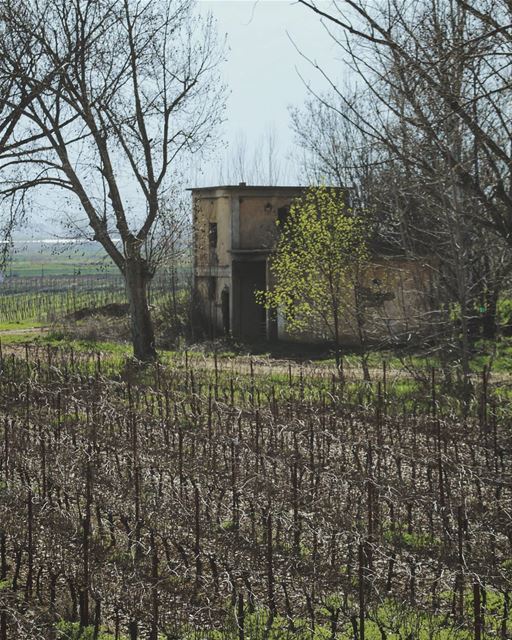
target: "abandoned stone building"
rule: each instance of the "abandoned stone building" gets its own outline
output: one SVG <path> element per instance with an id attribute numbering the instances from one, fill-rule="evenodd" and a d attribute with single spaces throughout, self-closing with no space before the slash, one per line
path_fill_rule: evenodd
<path id="1" fill-rule="evenodd" d="M 312 342 L 326 341 L 329 337 L 323 327 L 313 327 L 299 335 L 288 333 L 285 321 L 278 312 L 268 311 L 255 300 L 255 292 L 272 287 L 271 258 L 278 239 L 279 228 L 275 221 L 285 219 L 293 200 L 303 193 L 305 187 L 251 186 L 241 183 L 235 186 L 217 186 L 192 189 L 194 241 L 194 280 L 196 302 L 205 329 L 213 337 L 229 334 L 248 341 L 261 339 Z M 428 311 L 428 300 L 432 282 L 432 272 L 428 265 L 400 254 L 378 249 L 373 252 L 371 272 L 372 283 L 386 283 L 387 290 L 374 307 L 366 324 L 371 338 L 381 341 L 403 342 L 418 332 L 422 319 Z M 343 325 L 343 341 L 348 344 L 358 343 L 358 330 L 347 318 Z"/>

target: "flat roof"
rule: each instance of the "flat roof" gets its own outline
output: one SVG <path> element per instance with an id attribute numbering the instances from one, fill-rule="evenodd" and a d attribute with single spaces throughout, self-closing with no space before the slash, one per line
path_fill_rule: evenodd
<path id="1" fill-rule="evenodd" d="M 243 183 L 236 185 L 219 185 L 204 187 L 191 187 L 186 189 L 189 191 L 202 191 L 225 190 L 259 190 L 263 191 L 276 190 L 282 190 L 297 191 L 304 190 L 308 188 L 306 185 L 296 186 L 288 186 L 270 185 L 266 186 L 262 185 L 252 185 Z"/>

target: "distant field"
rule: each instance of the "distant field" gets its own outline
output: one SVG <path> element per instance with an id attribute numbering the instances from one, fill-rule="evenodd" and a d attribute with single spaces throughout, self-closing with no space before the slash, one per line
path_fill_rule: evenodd
<path id="1" fill-rule="evenodd" d="M 99 273 L 119 273 L 103 250 L 99 250 L 95 244 L 63 244 L 46 242 L 42 243 L 27 243 L 16 243 L 11 257 L 4 270 L 6 277 L 43 277 L 57 275 L 93 275 Z"/>
<path id="2" fill-rule="evenodd" d="M 123 303 L 127 301 L 123 278 L 114 274 L 105 274 L 74 276 L 64 276 L 60 274 L 56 276 L 8 278 L 0 285 L 0 328 L 5 329 L 16 325 L 23 326 L 34 326 L 51 323 L 60 318 L 74 313 L 82 309 L 92 309 L 115 303 Z M 156 276 L 149 297 L 161 297 L 169 288 L 169 283 L 164 273 Z"/>
<path id="3" fill-rule="evenodd" d="M 70 259 L 64 260 L 60 259 L 53 261 L 20 260 L 14 261 L 6 272 L 7 277 L 46 277 L 56 275 L 66 275 L 70 276 L 77 275 L 94 275 L 100 273 L 116 273 L 117 270 L 114 265 L 105 265 L 107 264 L 92 261 L 84 263 L 76 264 Z"/>
<path id="4" fill-rule="evenodd" d="M 92 309 L 115 303 L 123 303 L 127 301 L 123 277 L 112 263 L 91 247 L 57 247 L 50 245 L 28 244 L 22 248 L 18 248 L 4 270 L 4 276 L 0 284 L 0 327 L 4 330 L 16 327 L 25 327 L 49 324 L 62 317 L 67 316 L 85 308 Z M 155 277 L 151 286 L 150 298 L 160 297 L 171 289 L 171 278 L 163 268 Z M 179 270 L 179 279 L 183 279 L 188 268 L 184 267 Z"/>

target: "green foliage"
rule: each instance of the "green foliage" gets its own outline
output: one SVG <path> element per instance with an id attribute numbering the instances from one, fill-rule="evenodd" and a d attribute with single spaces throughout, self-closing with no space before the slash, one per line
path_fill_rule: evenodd
<path id="1" fill-rule="evenodd" d="M 346 207 L 343 192 L 321 186 L 308 189 L 302 199 L 293 204 L 289 215 L 283 225 L 271 268 L 274 284 L 272 291 L 258 292 L 257 299 L 268 308 L 278 308 L 286 319 L 288 329 L 293 332 L 302 332 L 313 324 L 325 327 L 333 340 L 338 341 L 338 324 L 345 305 L 350 303 L 352 296 L 354 276 L 368 261 L 368 252 L 366 244 L 367 231 L 365 222 L 351 213 Z"/>
<path id="2" fill-rule="evenodd" d="M 405 526 L 400 529 L 394 529 L 396 530 L 386 529 L 384 532 L 384 539 L 389 542 L 393 543 L 394 545 L 412 550 L 418 551 L 431 549 L 432 547 L 440 545 L 440 540 L 436 538 L 432 538 L 429 534 L 423 533 L 409 533 Z"/>
<path id="3" fill-rule="evenodd" d="M 162 297 L 160 303 L 157 307 L 154 316 L 154 320 L 155 328 L 160 335 L 160 346 L 167 347 L 169 346 L 178 347 L 182 346 L 185 338 L 190 338 L 192 325 L 191 313 L 192 309 L 192 301 L 191 290 L 186 289 L 178 291 L 172 292 L 167 296 Z"/>
<path id="4" fill-rule="evenodd" d="M 512 558 L 508 558 L 502 562 L 502 566 L 507 575 L 510 575 L 511 582 L 512 580 Z"/>
<path id="5" fill-rule="evenodd" d="M 391 640 L 409 639 L 420 640 L 471 640 L 472 600 L 469 594 L 466 599 L 467 609 L 467 620 L 461 624 L 454 621 L 450 623 L 445 614 L 429 612 L 413 607 L 404 602 L 394 600 L 390 598 L 384 600 L 367 612 L 365 619 L 365 639 L 370 640 L 381 640 L 384 636 Z M 244 622 L 244 636 L 253 640 L 329 640 L 333 638 L 331 624 L 332 612 L 340 612 L 335 636 L 336 640 L 350 640 L 354 637 L 347 610 L 343 611 L 343 601 L 339 595 L 326 596 L 324 603 L 316 611 L 316 622 L 312 630 L 310 620 L 297 617 L 290 620 L 279 615 L 271 617 L 267 609 L 259 608 L 251 613 L 245 611 Z M 187 640 L 192 640 L 198 636 L 207 640 L 237 640 L 239 636 L 239 627 L 233 614 L 225 623 L 222 630 L 209 630 L 182 632 L 181 637 Z M 488 590 L 488 604 L 485 612 L 490 616 L 496 614 L 496 618 L 487 620 L 487 633 L 482 634 L 484 639 L 497 637 L 498 627 L 501 621 L 502 596 Z M 357 611 L 357 606 L 349 601 L 348 606 L 353 611 Z"/>
<path id="6" fill-rule="evenodd" d="M 231 520 L 225 520 L 220 523 L 220 528 L 225 531 L 232 531 L 236 529 L 236 527 L 235 523 Z"/>
<path id="7" fill-rule="evenodd" d="M 512 320 L 512 298 L 503 298 L 498 301 L 497 306 L 497 316 L 498 324 L 501 326 L 510 324 Z"/>
<path id="8" fill-rule="evenodd" d="M 61 620 L 56 625 L 57 638 L 60 640 L 93 640 L 94 636 L 94 626 L 81 627 L 78 622 L 72 622 Z M 98 640 L 114 640 L 114 634 L 100 630 L 98 636 L 97 635 Z"/>
<path id="9" fill-rule="evenodd" d="M 12 580 L 8 579 L 3 579 L 5 580 L 0 580 L 0 591 L 10 589 L 12 585 Z"/>

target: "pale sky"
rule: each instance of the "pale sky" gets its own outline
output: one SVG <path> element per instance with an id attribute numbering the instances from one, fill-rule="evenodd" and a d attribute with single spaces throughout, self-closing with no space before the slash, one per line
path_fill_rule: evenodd
<path id="1" fill-rule="evenodd" d="M 302 5 L 283 0 L 199 0 L 200 12 L 211 12 L 216 20 L 219 38 L 227 38 L 226 60 L 221 72 L 228 89 L 227 107 L 221 135 L 223 142 L 208 159 L 197 163 L 186 183 L 187 187 L 211 185 L 236 181 L 230 164 L 241 137 L 246 140 L 248 166 L 254 166 L 254 157 L 262 147 L 262 139 L 269 129 L 273 130 L 276 142 L 276 164 L 278 168 L 278 184 L 296 184 L 301 182 L 294 159 L 293 135 L 290 129 L 289 106 L 302 106 L 308 94 L 305 81 L 319 93 L 328 88 L 326 81 L 299 52 L 319 63 L 333 79 L 342 83 L 346 78 L 347 68 L 340 59 L 340 50 L 329 37 L 318 16 Z M 75 197 L 68 204 L 61 193 L 42 191 L 33 194 L 33 211 L 38 211 L 21 232 L 24 238 L 30 230 L 33 236 L 51 235 L 50 231 L 60 234 L 60 225 L 55 222 L 61 218 L 61 210 L 75 210 L 84 219 Z M 249 183 L 267 183 L 267 179 L 260 174 L 259 179 L 254 179 L 254 170 L 243 178 Z M 132 205 L 137 209 L 138 200 L 134 193 Z"/>
<path id="2" fill-rule="evenodd" d="M 229 145 L 226 151 L 219 150 L 220 161 L 225 164 L 241 136 L 247 137 L 248 155 L 254 154 L 266 130 L 273 128 L 277 138 L 284 182 L 293 183 L 298 178 L 290 160 L 293 156 L 293 137 L 290 127 L 289 106 L 301 106 L 308 95 L 304 80 L 317 91 L 327 90 L 327 82 L 299 52 L 316 61 L 338 82 L 343 82 L 348 70 L 340 58 L 340 50 L 330 38 L 317 15 L 302 5 L 284 0 L 200 0 L 202 11 L 211 11 L 217 21 L 219 35 L 227 34 L 228 49 L 223 74 L 230 91 L 223 134 L 225 142 Z M 215 180 L 218 176 L 214 168 L 198 180 L 204 184 Z"/>

